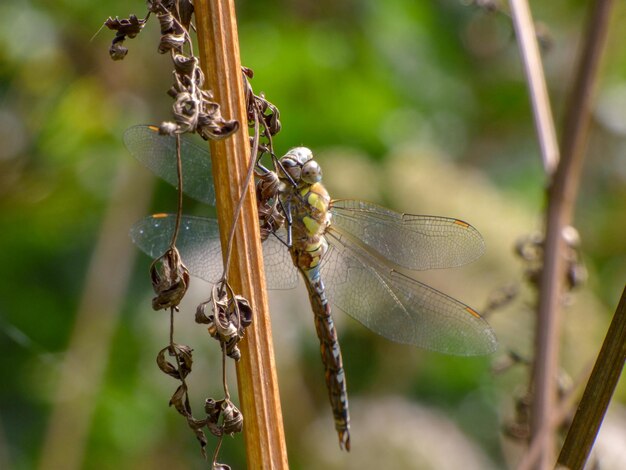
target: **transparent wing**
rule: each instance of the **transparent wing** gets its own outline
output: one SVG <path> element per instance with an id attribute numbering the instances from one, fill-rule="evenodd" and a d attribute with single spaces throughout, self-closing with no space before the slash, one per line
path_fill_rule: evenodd
<path id="1" fill-rule="evenodd" d="M 222 260 L 217 221 L 213 219 L 185 216 L 181 221 L 180 229 L 176 244 L 180 252 L 182 260 L 193 276 L 212 282 L 216 282 L 222 274 Z M 175 226 L 175 214 L 156 214 L 142 219 L 134 224 L 130 232 L 132 241 L 143 251 L 152 258 L 156 258 L 164 253 L 168 249 Z"/>
<path id="2" fill-rule="evenodd" d="M 216 282 L 222 274 L 222 256 L 217 221 L 214 219 L 190 216 L 183 216 L 181 223 L 176 245 L 179 250 L 182 259 L 192 275 L 211 282 Z M 154 259 L 167 251 L 175 226 L 175 214 L 157 214 L 142 219 L 133 225 L 130 232 L 132 241 L 143 251 Z M 278 289 L 288 289 L 296 286 L 298 281 L 298 273 L 294 266 L 287 249 L 274 237 L 269 237 L 263 244 L 263 252 L 267 284 L 269 288 Z"/>
<path id="3" fill-rule="evenodd" d="M 264 265 L 267 286 L 271 289 L 290 289 L 296 287 L 299 281 L 299 274 L 294 264 L 288 249 L 280 240 L 287 240 L 287 232 L 285 228 L 279 228 L 274 235 L 270 235 L 262 244 L 263 249 Z"/>
<path id="4" fill-rule="evenodd" d="M 422 348 L 454 355 L 475 355 L 488 354 L 496 349 L 497 341 L 491 327 L 471 308 L 444 294 L 396 271 L 379 256 L 374 256 L 367 247 L 339 229 L 331 227 L 327 234 L 330 248 L 323 261 L 322 275 L 329 297 L 335 306 L 351 316 L 373 331 L 393 341 L 415 345 Z"/>
<path id="5" fill-rule="evenodd" d="M 354 200 L 336 200 L 331 203 L 332 221 L 333 226 L 361 241 L 387 259 L 398 265 L 413 270 L 422 270 L 453 267 L 466 264 L 481 256 L 484 251 L 484 243 L 480 234 L 474 227 L 458 219 L 430 216 L 402 214 L 371 203 Z"/>
<path id="6" fill-rule="evenodd" d="M 176 139 L 172 136 L 163 136 L 158 134 L 158 130 L 155 126 L 140 125 L 129 128 L 124 135 L 124 142 L 131 154 L 153 172 L 171 185 L 177 188 L 176 145 Z M 209 205 L 215 205 L 215 195 L 212 176 L 210 155 L 207 149 L 193 143 L 184 135 L 181 139 L 182 168 L 183 178 L 183 191 L 194 199 Z"/>

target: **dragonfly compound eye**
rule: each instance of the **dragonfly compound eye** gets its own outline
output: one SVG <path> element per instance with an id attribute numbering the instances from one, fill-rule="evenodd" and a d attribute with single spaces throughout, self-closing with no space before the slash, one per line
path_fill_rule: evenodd
<path id="1" fill-rule="evenodd" d="M 300 181 L 302 168 L 300 163 L 295 160 L 292 155 L 288 154 L 281 158 L 280 163 L 282 168 L 294 182 L 298 183 Z"/>
<path id="2" fill-rule="evenodd" d="M 302 173 L 301 177 L 303 181 L 309 184 L 312 184 L 320 182 L 322 178 L 322 171 L 320 166 L 315 160 L 310 160 L 304 164 L 302 168 Z"/>
<path id="3" fill-rule="evenodd" d="M 307 162 L 313 159 L 312 151 L 308 148 L 304 147 L 296 147 L 289 150 L 285 156 L 285 157 L 289 157 L 297 162 L 301 166 Z"/>

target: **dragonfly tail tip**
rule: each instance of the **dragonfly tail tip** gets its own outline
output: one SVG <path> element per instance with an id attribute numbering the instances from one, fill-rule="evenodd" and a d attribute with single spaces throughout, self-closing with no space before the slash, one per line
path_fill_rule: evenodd
<path id="1" fill-rule="evenodd" d="M 339 441 L 340 449 L 342 450 L 346 450 L 348 453 L 350 450 L 350 435 L 348 430 L 338 430 Z"/>

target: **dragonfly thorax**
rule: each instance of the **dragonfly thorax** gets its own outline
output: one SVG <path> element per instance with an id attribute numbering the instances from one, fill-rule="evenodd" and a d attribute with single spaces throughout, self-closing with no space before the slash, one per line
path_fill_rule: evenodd
<path id="1" fill-rule="evenodd" d="M 320 165 L 313 159 L 313 155 L 311 150 L 305 147 L 297 147 L 288 151 L 280 160 L 281 165 L 284 170 L 295 183 L 299 186 L 303 184 L 312 184 L 319 183 L 322 178 L 322 171 Z"/>

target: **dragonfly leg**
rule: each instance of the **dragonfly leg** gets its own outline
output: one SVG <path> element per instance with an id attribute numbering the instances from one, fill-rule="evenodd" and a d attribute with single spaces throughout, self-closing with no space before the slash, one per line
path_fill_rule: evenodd
<path id="1" fill-rule="evenodd" d="M 286 246 L 290 249 L 292 246 L 292 232 L 293 220 L 291 210 L 291 203 L 288 199 L 285 204 L 280 198 L 279 200 L 279 204 L 282 210 L 287 222 L 287 239 Z"/>
<path id="2" fill-rule="evenodd" d="M 258 173 L 260 176 L 269 174 L 271 171 L 262 164 L 260 160 L 258 160 L 256 164 L 256 166 Z"/>
<path id="3" fill-rule="evenodd" d="M 282 173 L 292 187 L 297 187 L 296 183 L 291 176 L 286 170 L 282 164 L 279 159 L 277 159 L 273 154 L 272 156 L 274 163 L 276 173 Z"/>

